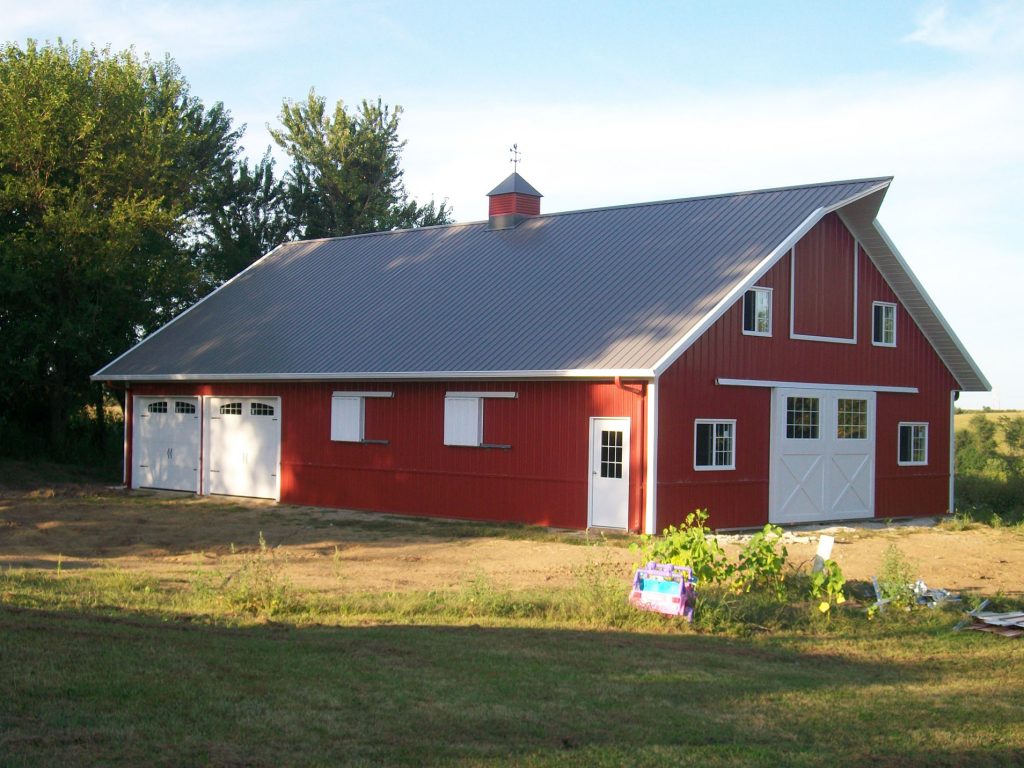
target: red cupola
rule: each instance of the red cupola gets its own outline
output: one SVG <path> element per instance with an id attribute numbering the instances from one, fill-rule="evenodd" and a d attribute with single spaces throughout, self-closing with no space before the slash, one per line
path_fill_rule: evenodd
<path id="1" fill-rule="evenodd" d="M 540 215 L 540 199 L 542 195 L 516 172 L 514 172 L 488 194 L 489 200 L 489 229 L 502 229 L 513 228 L 525 219 Z"/>

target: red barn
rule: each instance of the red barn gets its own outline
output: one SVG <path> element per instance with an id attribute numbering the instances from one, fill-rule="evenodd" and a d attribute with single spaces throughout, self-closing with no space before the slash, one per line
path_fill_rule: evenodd
<path id="1" fill-rule="evenodd" d="M 878 178 L 540 215 L 540 194 L 516 173 L 491 192 L 489 221 L 284 244 L 93 375 L 128 387 L 124 477 L 127 485 L 268 498 L 299 504 L 585 528 L 590 526 L 653 532 L 705 506 L 715 527 L 947 513 L 951 506 L 952 409 L 957 392 L 987 390 L 988 383 L 875 219 L 891 178 Z"/>

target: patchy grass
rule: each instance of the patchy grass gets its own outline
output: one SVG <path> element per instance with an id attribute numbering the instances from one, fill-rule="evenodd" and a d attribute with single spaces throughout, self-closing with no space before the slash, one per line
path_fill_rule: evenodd
<path id="1" fill-rule="evenodd" d="M 0 578 L 0 649 L 5 695 L 0 698 L 0 766 L 93 765 L 616 765 L 653 763 L 719 766 L 920 765 L 1016 765 L 1024 758 L 1024 703 L 1010 682 L 1024 677 L 1024 656 L 1018 641 L 950 629 L 957 614 L 931 610 L 890 614 L 870 623 L 856 610 L 831 625 L 806 619 L 788 629 L 743 636 L 708 635 L 673 619 L 631 611 L 597 572 L 581 572 L 573 589 L 516 593 L 497 591 L 483 579 L 455 592 L 325 597 L 288 591 L 274 616 L 257 615 L 198 585 L 173 590 L 154 580 L 117 572 L 77 574 L 6 570 Z"/>

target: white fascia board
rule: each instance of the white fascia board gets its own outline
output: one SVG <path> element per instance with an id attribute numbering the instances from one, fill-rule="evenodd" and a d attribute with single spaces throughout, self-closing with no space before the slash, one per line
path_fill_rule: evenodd
<path id="1" fill-rule="evenodd" d="M 482 379 L 613 379 L 617 378 L 651 380 L 656 376 L 652 369 L 573 369 L 569 370 L 470 371 L 346 372 L 323 373 L 199 374 L 150 374 L 138 375 L 128 374 L 101 376 L 94 374 L 92 380 L 140 382 L 207 382 L 230 381 L 234 382 L 309 381 L 423 380 Z"/>
<path id="2" fill-rule="evenodd" d="M 872 224 L 895 259 L 940 325 L 984 387 L 983 391 L 991 391 L 991 385 L 942 314 L 935 303 L 926 291 L 880 223 L 876 219 Z"/>
<path id="3" fill-rule="evenodd" d="M 90 376 L 90 381 L 122 381 L 137 380 L 133 377 L 115 376 L 104 376 L 103 371 L 112 366 L 140 346 L 156 336 L 165 329 L 175 323 L 190 312 L 268 258 L 287 243 L 282 243 L 254 262 L 166 323 L 155 331 L 149 334 L 134 345 Z"/>
<path id="4" fill-rule="evenodd" d="M 716 385 L 724 386 L 800 389 L 876 392 L 904 394 L 917 394 L 920 390 L 916 387 L 879 385 L 851 385 L 827 383 L 794 382 L 770 380 L 759 380 L 724 378 L 717 378 Z"/>
<path id="5" fill-rule="evenodd" d="M 819 208 L 814 211 L 711 310 L 689 332 L 684 335 L 654 367 L 654 376 L 660 376 L 750 288 L 780 260 L 828 211 L 824 208 Z"/>

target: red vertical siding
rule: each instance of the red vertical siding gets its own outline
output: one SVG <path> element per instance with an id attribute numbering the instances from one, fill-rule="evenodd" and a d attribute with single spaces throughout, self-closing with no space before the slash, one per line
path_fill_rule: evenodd
<path id="1" fill-rule="evenodd" d="M 849 339 L 854 335 L 855 256 L 855 241 L 836 213 L 830 213 L 801 239 L 795 248 L 793 279 L 795 299 L 793 306 L 793 330 L 795 334 Z"/>
<path id="2" fill-rule="evenodd" d="M 644 486 L 644 385 L 634 382 L 618 388 L 614 383 L 568 381 L 460 382 L 292 383 L 182 385 L 137 384 L 133 393 L 262 396 L 281 397 L 281 499 L 290 503 L 475 519 L 517 521 L 569 528 L 586 528 L 588 510 L 590 418 L 601 415 L 631 418 L 629 528 L 641 530 Z M 515 391 L 517 399 L 484 399 L 484 441 L 510 448 L 451 447 L 443 445 L 444 399 L 446 391 Z M 365 433 L 367 440 L 387 440 L 386 444 L 331 442 L 330 437 L 331 394 L 335 391 L 392 390 L 394 397 L 365 399 Z"/>
<path id="3" fill-rule="evenodd" d="M 715 527 L 758 526 L 768 521 L 770 457 L 770 389 L 716 385 L 717 378 L 880 386 L 918 387 L 919 395 L 880 393 L 877 398 L 875 515 L 881 517 L 942 513 L 948 506 L 949 450 L 949 392 L 958 385 L 902 306 L 897 307 L 897 347 L 877 347 L 871 344 L 871 302 L 878 300 L 898 302 L 894 294 L 862 249 L 859 256 L 857 341 L 856 345 L 789 338 L 790 257 L 783 257 L 757 284 L 772 288 L 773 337 L 743 336 L 741 301 L 731 308 L 659 379 L 658 526 L 677 523 L 692 509 L 708 507 Z M 736 419 L 736 470 L 698 471 L 693 469 L 694 420 L 698 418 Z M 899 467 L 896 460 L 899 421 L 925 421 L 929 423 L 929 462 L 924 467 Z M 842 315 L 847 294 L 846 271 L 841 270 L 834 293 L 827 278 L 816 300 L 829 307 L 834 302 Z M 843 254 L 849 250 L 845 237 L 827 237 Z M 822 238 L 817 229 L 808 234 L 820 249 Z M 826 251 L 824 262 L 833 265 L 842 261 Z M 831 222 L 821 229 L 826 232 L 835 224 Z"/>

